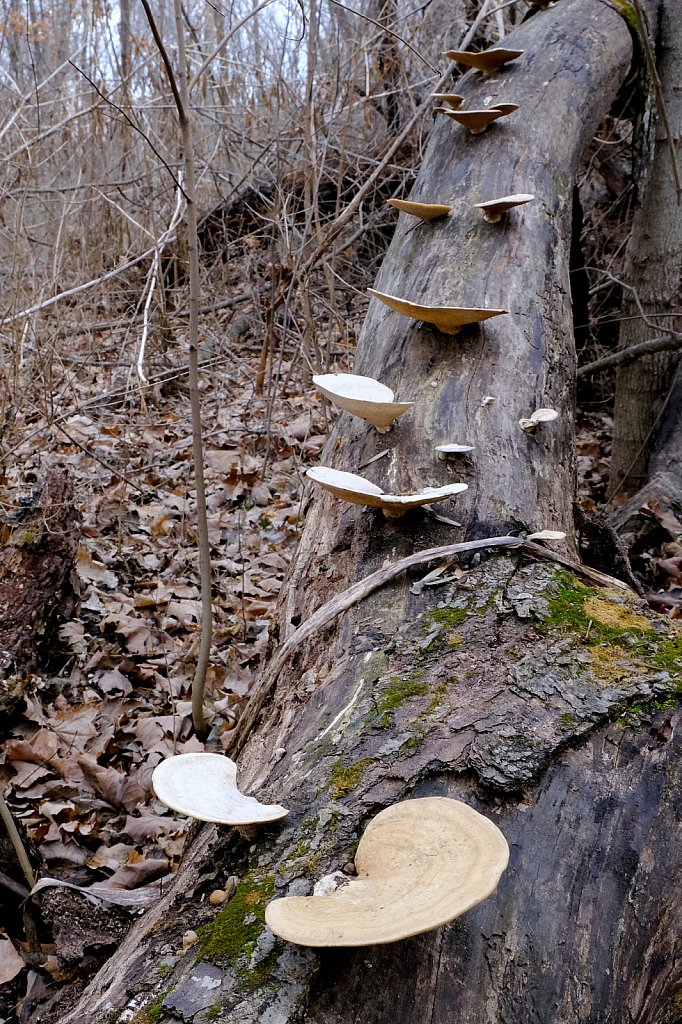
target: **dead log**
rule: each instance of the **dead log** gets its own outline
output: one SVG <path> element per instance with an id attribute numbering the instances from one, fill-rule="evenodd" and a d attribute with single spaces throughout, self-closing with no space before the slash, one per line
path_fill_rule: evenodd
<path id="1" fill-rule="evenodd" d="M 190 848 L 169 895 L 139 921 L 64 1021 L 75 1024 L 152 1019 L 284 1024 L 384 1024 L 633 1022 L 659 1024 L 674 1020 L 682 977 L 679 960 L 670 955 L 682 932 L 682 903 L 675 877 L 682 864 L 678 714 L 668 698 L 679 680 L 679 634 L 635 595 L 585 588 L 565 570 L 509 552 L 460 561 L 457 576 L 439 587 L 414 587 L 417 571 L 392 579 L 306 639 L 283 667 L 239 755 L 243 789 L 291 808 L 288 818 L 247 839 L 236 831 L 204 826 Z M 444 516 L 462 521 L 460 529 L 416 511 L 394 521 L 316 492 L 279 611 L 279 640 L 285 640 L 328 600 L 384 565 L 417 551 L 453 542 L 546 527 L 566 529 L 568 553 L 574 555 L 572 410 L 574 377 L 568 262 L 573 184 L 579 157 L 629 68 L 631 43 L 627 26 L 611 3 L 566 0 L 533 16 L 508 39 L 524 56 L 487 80 L 472 72 L 457 84 L 469 107 L 516 102 L 520 111 L 476 138 L 445 120 L 435 126 L 412 199 L 453 204 L 453 216 L 427 225 L 401 218 L 376 287 L 420 303 L 504 307 L 511 313 L 452 338 L 372 303 L 360 341 L 355 370 L 380 379 L 417 405 L 385 436 L 343 414 L 325 451 L 325 463 L 352 470 L 387 449 L 365 474 L 386 489 L 401 491 L 465 478 L 470 488 Z M 317 951 L 280 942 L 264 926 L 264 904 L 274 896 L 310 893 L 315 879 L 350 860 L 366 822 L 381 808 L 402 799 L 437 794 L 461 799 L 492 817 L 509 839 L 512 861 L 495 894 L 456 922 L 409 940 L 373 948 Z M 472 204 L 521 190 L 537 198 L 496 226 L 487 224 Z M 459 465 L 435 459 L 434 445 L 454 441 L 476 445 L 471 461 Z M 559 420 L 527 435 L 517 423 L 541 405 L 558 409 Z M 231 902 L 215 911 L 206 896 L 233 873 L 241 878 Z M 198 943 L 182 956 L 182 935 L 190 927 L 198 932 Z"/>
<path id="2" fill-rule="evenodd" d="M 0 703 L 8 701 L 9 692 L 8 677 L 35 671 L 40 657 L 40 648 L 49 636 L 49 628 L 55 614 L 71 595 L 70 578 L 75 566 L 79 540 L 78 516 L 73 499 L 73 481 L 66 470 L 55 467 L 48 471 L 43 482 L 9 519 L 4 526 L 6 539 L 0 551 L 0 695 Z"/>

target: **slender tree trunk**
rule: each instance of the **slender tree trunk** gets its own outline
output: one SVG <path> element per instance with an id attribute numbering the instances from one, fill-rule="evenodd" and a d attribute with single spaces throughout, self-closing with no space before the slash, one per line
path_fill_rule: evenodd
<path id="1" fill-rule="evenodd" d="M 678 206 L 670 154 L 664 128 L 659 116 L 656 121 L 652 159 L 643 188 L 642 203 L 635 216 L 626 254 L 625 283 L 636 289 L 645 314 L 654 316 L 654 324 L 679 330 L 679 320 L 669 314 L 679 310 L 682 257 L 682 206 Z M 655 438 L 661 404 L 669 387 L 675 356 L 669 352 L 661 352 L 644 357 L 617 370 L 614 410 L 614 429 L 610 489 L 611 495 L 619 488 L 631 493 L 639 489 L 646 478 L 648 462 Z M 682 63 L 682 0 L 668 0 L 662 5 L 658 47 L 658 70 L 678 159 L 682 160 L 682 96 L 679 84 L 679 74 Z M 641 320 L 633 294 L 624 291 L 622 310 L 623 321 L 620 328 L 619 348 L 623 349 L 656 336 L 661 333 Z"/>
<path id="2" fill-rule="evenodd" d="M 617 717 L 670 689 L 675 668 L 675 627 L 621 592 L 585 590 L 547 562 L 524 564 L 512 552 L 462 563 L 462 574 L 440 587 L 414 587 L 415 578 L 398 577 L 349 609 L 295 650 L 276 680 L 239 756 L 242 789 L 290 807 L 289 817 L 250 837 L 208 826 L 195 838 L 167 897 L 141 919 L 65 1020 L 68 1024 L 141 1019 L 154 1006 L 155 1019 L 280 1024 L 502 1024 L 675 1021 L 681 961 L 669 955 L 682 930 L 682 900 L 675 876 L 682 860 L 677 714 L 666 707 L 635 732 Z M 413 199 L 452 203 L 452 217 L 429 224 L 401 218 L 377 283 L 380 289 L 422 302 L 506 307 L 511 313 L 452 337 L 402 317 L 373 300 L 359 343 L 356 371 L 378 377 L 417 405 L 384 437 L 345 414 L 339 419 L 322 461 L 352 470 L 385 451 L 364 473 L 386 489 L 404 490 L 466 478 L 470 488 L 444 516 L 462 521 L 460 530 L 416 511 L 396 521 L 316 492 L 278 616 L 281 641 L 325 602 L 385 563 L 430 546 L 532 528 L 564 528 L 573 552 L 572 387 L 574 364 L 568 277 L 572 187 L 578 159 L 628 70 L 632 45 L 626 25 L 612 6 L 587 0 L 565 0 L 531 18 L 508 38 L 525 53 L 519 61 L 487 79 L 471 73 L 457 85 L 472 108 L 490 99 L 520 104 L 519 112 L 476 138 L 444 119 L 434 127 Z M 309 894 L 315 879 L 348 861 L 370 816 L 396 800 L 435 794 L 460 798 L 492 816 L 510 841 L 512 861 L 495 894 L 460 920 L 407 941 L 367 949 L 311 950 L 276 940 L 263 925 L 264 904 L 272 895 Z M 471 204 L 517 191 L 532 191 L 537 199 L 495 226 L 487 224 Z M 461 466 L 436 460 L 433 445 L 450 441 L 474 443 L 474 458 Z M 535 436 L 522 433 L 517 420 L 544 404 L 561 414 Z M 205 897 L 234 873 L 241 877 L 234 899 L 216 911 Z M 200 941 L 181 958 L 182 935 L 191 927 Z"/>

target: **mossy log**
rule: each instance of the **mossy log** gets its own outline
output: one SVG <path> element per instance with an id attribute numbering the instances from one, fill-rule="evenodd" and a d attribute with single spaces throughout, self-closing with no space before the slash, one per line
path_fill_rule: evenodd
<path id="1" fill-rule="evenodd" d="M 671 955 L 682 931 L 682 899 L 676 877 L 682 865 L 678 692 L 682 633 L 633 594 L 587 587 L 558 566 L 500 552 L 459 562 L 462 573 L 436 587 L 413 586 L 425 570 L 396 578 L 341 615 L 298 648 L 268 693 L 239 757 L 242 789 L 291 808 L 288 818 L 247 836 L 205 825 L 191 844 L 169 894 L 140 920 L 63 1021 L 72 1024 L 187 1020 L 250 1024 L 429 1024 L 671 1022 L 679 1018 L 680 960 Z M 389 561 L 441 544 L 541 527 L 565 528 L 572 554 L 574 360 L 567 262 L 573 185 L 580 155 L 629 69 L 632 37 L 612 4 L 566 0 L 528 19 L 508 40 L 525 55 L 488 79 L 471 72 L 457 84 L 472 108 L 493 100 L 519 103 L 519 111 L 476 138 L 447 120 L 435 126 L 412 199 L 452 204 L 453 216 L 427 225 L 400 218 L 377 288 L 422 302 L 503 307 L 511 314 L 464 331 L 454 339 L 372 303 L 359 344 L 356 372 L 375 376 L 418 405 L 383 436 L 343 414 L 325 451 L 324 463 L 353 470 L 388 448 L 365 472 L 385 489 L 407 491 L 464 477 L 470 490 L 442 515 L 462 521 L 460 529 L 416 511 L 396 521 L 316 492 L 279 610 L 280 642 L 333 595 Z M 510 866 L 492 897 L 449 925 L 393 945 L 318 952 L 277 940 L 264 925 L 264 905 L 274 895 L 307 894 L 316 879 L 352 858 L 365 824 L 382 806 L 427 794 L 458 797 L 493 818 L 511 844 Z M 537 201 L 489 225 L 472 204 L 514 191 L 533 191 Z M 461 464 L 437 461 L 433 447 L 449 440 L 475 444 L 474 458 Z M 530 437 L 517 422 L 541 405 L 556 408 L 560 418 Z M 241 879 L 233 900 L 212 908 L 206 896 L 235 873 Z M 182 934 L 197 931 L 197 944 L 182 956 Z"/>

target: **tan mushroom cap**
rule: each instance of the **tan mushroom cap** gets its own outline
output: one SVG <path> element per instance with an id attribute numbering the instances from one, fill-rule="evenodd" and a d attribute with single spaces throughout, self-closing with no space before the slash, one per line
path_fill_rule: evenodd
<path id="1" fill-rule="evenodd" d="M 558 411 L 547 408 L 542 408 L 535 411 L 530 418 L 523 418 L 519 420 L 519 424 L 524 432 L 531 432 L 541 423 L 555 421 L 558 417 Z"/>
<path id="2" fill-rule="evenodd" d="M 317 388 L 331 401 L 343 409 L 369 422 L 381 433 L 388 431 L 396 418 L 411 408 L 416 403 L 410 402 L 399 403 L 394 401 L 394 394 L 392 390 L 374 379 L 358 375 L 341 373 L 337 374 L 315 375 L 312 379 Z"/>
<path id="3" fill-rule="evenodd" d="M 525 538 L 528 540 L 560 540 L 565 539 L 566 533 L 562 531 L 544 530 L 529 535 Z"/>
<path id="4" fill-rule="evenodd" d="M 436 108 L 436 112 L 442 113 L 461 124 L 470 130 L 472 134 L 480 134 L 487 128 L 490 123 L 499 118 L 507 115 L 510 111 L 504 112 L 495 107 L 478 110 L 457 111 L 449 110 L 445 108 Z"/>
<path id="5" fill-rule="evenodd" d="M 474 446 L 469 445 L 451 444 L 445 444 L 443 445 L 436 446 L 435 450 L 438 454 L 438 458 L 441 460 L 446 460 L 453 457 L 466 454 L 474 450 Z"/>
<path id="6" fill-rule="evenodd" d="M 462 51 L 450 51 L 446 53 L 447 57 L 460 63 L 476 68 L 486 74 L 493 72 L 506 63 L 516 59 L 522 55 L 524 51 L 520 50 L 513 50 L 501 47 L 497 47 L 478 52 Z"/>
<path id="7" fill-rule="evenodd" d="M 458 94 L 440 93 L 433 93 L 430 97 L 449 104 L 454 109 L 459 109 L 464 101 L 464 97 Z"/>
<path id="8" fill-rule="evenodd" d="M 428 503 L 442 501 L 468 489 L 468 485 L 459 483 L 439 488 L 426 488 L 421 492 L 404 495 L 387 494 L 378 486 L 355 474 L 326 467 L 313 467 L 305 472 L 308 477 L 336 496 L 352 503 L 381 508 L 387 518 L 398 518 L 410 509 L 416 508 Z"/>
<path id="9" fill-rule="evenodd" d="M 512 103 L 495 103 L 491 105 L 495 108 L 493 109 L 500 110 L 504 114 L 510 114 L 519 109 L 519 105 Z"/>
<path id="10" fill-rule="evenodd" d="M 508 862 L 509 850 L 504 836 L 491 821 L 462 802 L 441 796 L 403 801 L 380 812 L 367 826 L 355 856 L 356 875 L 327 896 L 287 897 L 271 901 L 265 909 L 265 922 L 276 935 L 305 947 L 362 946 L 393 942 L 436 928 L 456 918 L 489 896 L 495 889 Z"/>
<path id="11" fill-rule="evenodd" d="M 454 335 L 458 333 L 462 326 L 469 324 L 481 322 L 496 316 L 506 314 L 507 310 L 440 306 L 429 306 L 416 304 L 369 288 L 368 291 L 382 302 L 398 313 L 415 319 L 434 324 L 444 333 Z"/>
<path id="12" fill-rule="evenodd" d="M 503 213 L 517 206 L 523 205 L 535 199 L 533 194 L 515 194 L 473 205 L 474 207 L 482 209 L 487 221 L 491 223 L 497 223 L 501 218 Z"/>
<path id="13" fill-rule="evenodd" d="M 393 206 L 401 211 L 412 215 L 426 221 L 430 221 L 437 218 L 445 216 L 451 211 L 452 207 L 447 205 L 433 204 L 428 204 L 396 199 L 388 199 L 388 204 Z"/>
<path id="14" fill-rule="evenodd" d="M 195 819 L 233 825 L 240 825 L 278 820 L 289 813 L 284 807 L 277 805 L 264 805 L 254 798 L 243 795 L 237 788 L 237 768 L 235 763 L 224 755 L 198 752 L 176 755 L 161 762 L 154 770 L 152 777 L 152 786 L 158 799 L 172 809 Z"/>

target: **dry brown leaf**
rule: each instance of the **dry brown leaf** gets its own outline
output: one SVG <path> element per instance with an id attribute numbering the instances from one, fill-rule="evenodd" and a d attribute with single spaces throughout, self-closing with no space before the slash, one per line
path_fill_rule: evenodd
<path id="1" fill-rule="evenodd" d="M 9 938 L 0 938 L 0 985 L 6 984 L 12 980 L 26 965 Z"/>
<path id="2" fill-rule="evenodd" d="M 98 765 L 93 759 L 83 756 L 78 758 L 78 762 L 86 779 L 94 789 L 102 795 L 103 799 L 115 807 L 119 807 L 130 813 L 144 800 L 145 794 L 134 777 L 124 775 L 112 767 L 105 768 Z"/>
<path id="3" fill-rule="evenodd" d="M 102 564 L 94 562 L 90 555 L 83 546 L 79 546 L 77 562 L 77 573 L 84 581 L 101 584 L 110 589 L 114 589 L 118 584 L 118 578 L 115 573 Z"/>
<path id="4" fill-rule="evenodd" d="M 165 875 L 168 871 L 168 860 L 164 859 L 155 859 L 143 860 L 136 863 L 129 863 L 118 868 L 113 875 L 102 884 L 108 888 L 135 889 L 155 879 Z"/>

